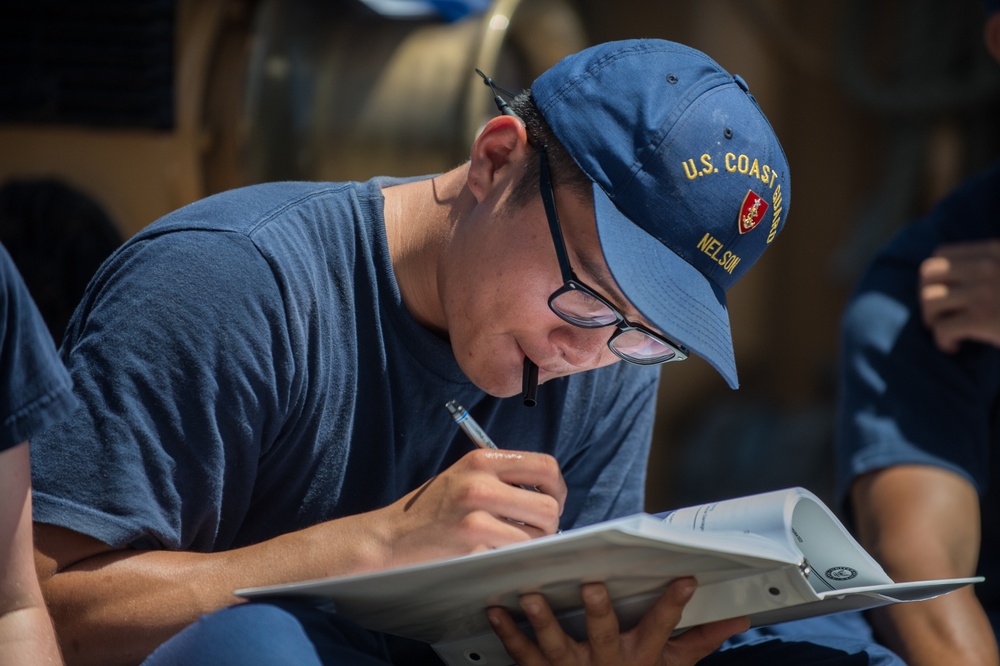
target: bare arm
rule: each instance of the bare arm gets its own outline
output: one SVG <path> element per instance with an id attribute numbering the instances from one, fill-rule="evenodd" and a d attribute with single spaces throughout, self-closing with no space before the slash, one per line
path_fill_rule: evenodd
<path id="1" fill-rule="evenodd" d="M 541 454 L 477 450 L 395 503 L 380 510 L 324 523 L 251 546 L 220 553 L 114 550 L 93 539 L 56 526 L 38 525 L 35 550 L 40 574 L 68 664 L 138 664 L 155 647 L 201 615 L 238 602 L 232 594 L 233 589 L 360 572 L 486 549 L 555 532 L 567 490 L 554 458 Z M 544 492 L 525 491 L 517 485 L 536 486 Z"/>
<path id="2" fill-rule="evenodd" d="M 901 581 L 972 576 L 975 572 L 980 542 L 980 518 L 978 497 L 973 487 L 963 478 L 949 471 L 927 466 L 908 465 L 888 468 L 862 476 L 853 484 L 851 496 L 860 541 L 884 567 L 893 580 Z M 968 666 L 995 666 L 1000 663 L 995 635 L 983 609 L 971 586 L 933 600 L 889 606 L 871 611 L 872 620 L 880 639 L 913 666 L 949 666 L 953 664 Z"/>
<path id="3" fill-rule="evenodd" d="M 52 625 L 41 594 L 32 556 L 31 510 L 29 448 L 26 442 L 0 453 L 0 664 L 15 664 L 27 666 L 62 663 L 57 647 Z"/>

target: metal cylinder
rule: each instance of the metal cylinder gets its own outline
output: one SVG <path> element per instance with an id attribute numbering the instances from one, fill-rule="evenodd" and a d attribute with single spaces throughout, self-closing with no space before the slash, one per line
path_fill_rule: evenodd
<path id="1" fill-rule="evenodd" d="M 449 23 L 438 20 L 395 20 L 369 13 L 343 11 L 344 4 L 318 0 L 264 0 L 257 9 L 247 71 L 242 166 L 247 183 L 288 179 L 329 180 L 363 179 L 376 175 L 414 175 L 444 171 L 467 159 L 470 142 L 494 110 L 491 95 L 474 71 L 477 66 L 506 88 L 517 92 L 562 57 L 587 46 L 581 20 L 565 0 L 496 0 L 484 14 Z"/>

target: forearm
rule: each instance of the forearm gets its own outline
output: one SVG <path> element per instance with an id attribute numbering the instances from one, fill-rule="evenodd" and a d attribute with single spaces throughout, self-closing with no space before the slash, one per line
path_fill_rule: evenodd
<path id="1" fill-rule="evenodd" d="M 43 579 L 43 588 L 67 664 L 114 666 L 140 663 L 155 647 L 203 615 L 241 601 L 232 592 L 240 588 L 282 583 L 369 570 L 380 566 L 380 546 L 359 536 L 366 534 L 363 515 L 323 524 L 245 548 L 219 553 L 200 553 L 161 551 L 108 551 L 80 560 Z"/>
<path id="2" fill-rule="evenodd" d="M 889 606 L 873 610 L 869 616 L 880 640 L 896 652 L 911 666 L 951 666 L 956 663 L 965 666 L 998 666 L 997 647 L 992 628 L 972 590 L 967 588 L 932 600 Z"/>
<path id="3" fill-rule="evenodd" d="M 16 447 L 0 452 L 0 664 L 14 664 L 26 666 L 61 663 L 52 624 L 45 607 L 32 556 L 32 535 L 29 455 L 27 443 Z"/>
<path id="4" fill-rule="evenodd" d="M 40 666 L 58 665 L 62 663 L 50 619 L 42 601 L 39 597 L 33 604 L 18 609 L 0 613 L 0 664 L 17 664 L 21 666 Z"/>
<path id="5" fill-rule="evenodd" d="M 215 553 L 156 551 L 113 551 L 96 540 L 62 528 L 40 525 L 36 529 L 37 567 L 67 663 L 110 665 L 137 663 L 161 643 L 200 616 L 240 601 L 231 594 L 236 589 L 363 572 L 485 550 L 557 531 L 567 491 L 557 462 L 549 455 L 475 449 L 451 467 L 391 505 L 375 511 L 330 521 L 245 548 Z M 529 492 L 520 486 L 533 486 L 542 492 Z"/>
<path id="6" fill-rule="evenodd" d="M 945 470 L 919 466 L 898 466 L 859 478 L 851 492 L 860 540 L 893 579 L 899 582 L 974 576 L 979 549 L 979 505 L 975 490 L 961 477 Z M 913 666 L 949 666 L 956 663 L 972 666 L 998 664 L 996 638 L 972 587 L 928 601 L 901 604 L 873 611 L 870 616 L 880 639 Z"/>
<path id="7" fill-rule="evenodd" d="M 991 625 L 971 586 L 931 600 L 890 606 L 873 610 L 870 617 L 879 639 L 896 652 L 911 666 L 950 666 L 957 663 L 966 666 L 999 666 L 997 646 Z M 940 578 L 968 577 L 974 574 L 974 563 L 957 561 L 947 555 L 947 548 L 926 538 L 882 542 L 872 553 L 881 561 L 892 578 L 899 581 L 930 580 Z M 921 543 L 921 548 L 914 548 L 912 543 Z"/>

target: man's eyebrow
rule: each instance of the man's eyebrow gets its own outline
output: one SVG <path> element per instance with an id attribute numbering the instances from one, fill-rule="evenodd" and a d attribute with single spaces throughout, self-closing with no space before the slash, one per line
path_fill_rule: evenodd
<path id="1" fill-rule="evenodd" d="M 602 265 L 589 257 L 576 256 L 588 279 L 593 280 L 601 290 L 603 295 L 610 300 L 617 306 L 619 310 L 628 315 L 627 311 L 632 307 L 625 300 L 623 296 L 614 283 L 609 271 Z M 631 313 L 633 317 L 635 313 Z"/>

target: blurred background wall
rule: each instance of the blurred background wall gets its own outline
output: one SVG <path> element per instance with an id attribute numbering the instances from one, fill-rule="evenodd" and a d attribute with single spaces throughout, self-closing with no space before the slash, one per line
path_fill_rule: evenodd
<path id="1" fill-rule="evenodd" d="M 519 90 L 560 57 L 597 41 L 655 36 L 694 45 L 746 79 L 782 139 L 792 168 L 793 197 L 787 229 L 759 265 L 729 293 L 741 389 L 735 393 L 701 360 L 666 366 L 647 495 L 651 510 L 800 483 L 829 499 L 838 318 L 852 285 L 877 246 L 964 178 L 1000 155 L 1000 68 L 983 51 L 981 0 L 834 0 L 804 3 L 793 0 L 497 0 L 437 2 L 446 14 L 427 14 L 416 0 L 33 0 L 0 1 L 0 240 L 11 250 L 58 340 L 80 291 L 100 260 L 117 244 L 166 212 L 211 193 L 250 183 L 281 179 L 361 179 L 378 174 L 408 175 L 445 170 L 465 159 L 470 141 L 494 107 L 473 67 L 480 67 L 508 89 Z"/>

